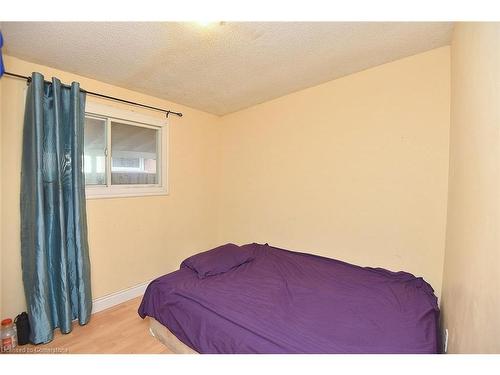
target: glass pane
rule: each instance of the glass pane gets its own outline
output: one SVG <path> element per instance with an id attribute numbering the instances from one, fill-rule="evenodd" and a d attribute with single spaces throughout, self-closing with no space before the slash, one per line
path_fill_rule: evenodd
<path id="1" fill-rule="evenodd" d="M 105 154 L 106 144 L 106 120 L 87 117 L 85 119 L 84 148 L 84 168 L 86 185 L 106 185 L 106 158 Z"/>
<path id="2" fill-rule="evenodd" d="M 111 178 L 112 184 L 158 184 L 157 167 L 157 138 L 159 131 L 154 129 L 120 123 L 113 121 L 111 125 L 111 141 L 112 157 Z"/>

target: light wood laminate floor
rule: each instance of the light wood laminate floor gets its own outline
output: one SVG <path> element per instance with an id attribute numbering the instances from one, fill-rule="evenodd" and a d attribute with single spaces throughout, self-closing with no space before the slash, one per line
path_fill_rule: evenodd
<path id="1" fill-rule="evenodd" d="M 47 344 L 35 345 L 30 344 L 18 347 L 15 351 L 19 353 L 48 353 L 52 354 L 63 353 L 76 354 L 80 353 L 111 354 L 140 354 L 172 353 L 149 333 L 149 319 L 142 320 L 136 312 L 142 297 L 139 297 L 93 315 L 87 325 L 81 327 L 77 322 L 73 322 L 73 331 L 68 334 L 63 334 L 56 328 L 53 341 Z"/>

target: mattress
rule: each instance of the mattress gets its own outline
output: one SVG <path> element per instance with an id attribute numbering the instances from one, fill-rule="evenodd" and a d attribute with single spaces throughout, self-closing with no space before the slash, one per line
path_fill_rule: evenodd
<path id="1" fill-rule="evenodd" d="M 432 287 L 420 277 L 404 272 L 393 272 L 380 268 L 362 267 L 332 259 L 280 249 L 264 244 L 249 244 L 255 256 L 254 260 L 222 274 L 201 279 L 190 268 L 183 268 L 152 281 L 148 287 L 139 308 L 139 315 L 152 317 L 164 326 L 184 344 L 195 352 L 204 353 L 437 353 L 439 349 L 439 311 Z"/>

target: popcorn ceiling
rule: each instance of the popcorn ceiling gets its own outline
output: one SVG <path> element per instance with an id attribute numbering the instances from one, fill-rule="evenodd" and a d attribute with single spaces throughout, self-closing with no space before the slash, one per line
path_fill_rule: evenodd
<path id="1" fill-rule="evenodd" d="M 5 44 L 4 53 L 32 62 L 45 65 L 151 95 L 218 115 L 223 115 L 346 75 L 388 62 L 450 44 L 453 23 L 405 23 L 321 22 L 315 23 L 271 22 L 215 23 L 205 27 L 195 23 L 123 23 L 98 23 L 2 22 L 2 28 Z"/>

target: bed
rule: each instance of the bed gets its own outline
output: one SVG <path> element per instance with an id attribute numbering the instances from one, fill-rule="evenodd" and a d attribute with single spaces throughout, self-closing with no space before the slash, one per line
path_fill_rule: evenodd
<path id="1" fill-rule="evenodd" d="M 169 346 L 174 352 L 195 353 L 439 353 L 439 311 L 436 297 L 431 286 L 421 278 L 405 272 L 393 272 L 379 268 L 361 267 L 333 259 L 276 248 L 268 245 L 255 243 L 242 246 L 228 245 L 197 255 L 202 261 L 202 266 L 212 267 L 214 273 L 202 274 L 185 260 L 179 269 L 149 283 L 138 312 L 142 318 L 151 317 L 153 334 L 163 342 L 160 331 L 169 336 L 167 340 L 181 345 Z M 244 253 L 246 258 L 232 266 L 233 259 L 226 263 L 220 251 L 231 255 Z M 228 269 L 217 270 L 218 266 Z"/>

